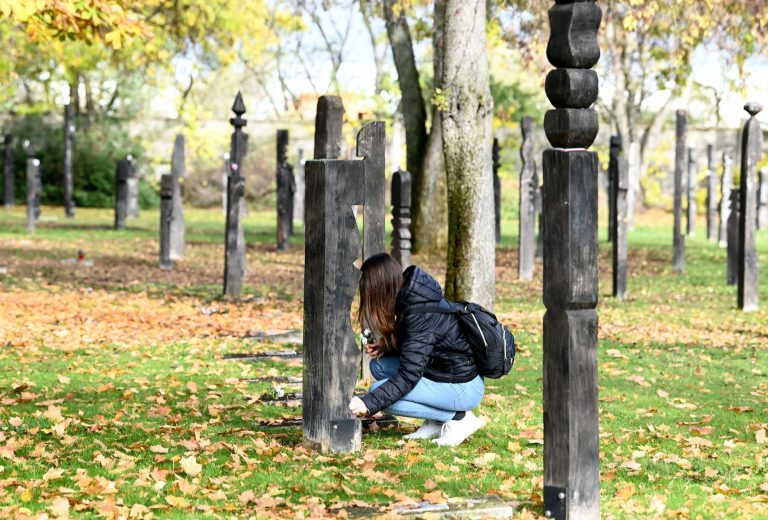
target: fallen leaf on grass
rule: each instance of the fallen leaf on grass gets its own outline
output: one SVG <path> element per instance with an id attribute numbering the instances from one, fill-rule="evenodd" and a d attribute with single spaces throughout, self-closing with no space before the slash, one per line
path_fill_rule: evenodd
<path id="1" fill-rule="evenodd" d="M 54 517 L 60 517 L 67 518 L 69 515 L 70 505 L 68 500 L 65 497 L 59 496 L 54 498 L 51 505 L 47 508 L 51 513 Z"/>
<path id="2" fill-rule="evenodd" d="M 172 506 L 179 508 L 186 508 L 189 506 L 189 502 L 183 497 L 174 496 L 170 495 L 166 497 L 166 502 Z"/>
<path id="3" fill-rule="evenodd" d="M 61 478 L 64 473 L 64 469 L 56 468 L 50 468 L 43 476 L 43 480 L 46 481 L 53 480 Z"/>
<path id="4" fill-rule="evenodd" d="M 179 463 L 181 467 L 185 473 L 191 476 L 196 476 L 200 475 L 202 469 L 202 465 L 197 462 L 194 456 L 180 458 L 181 459 Z"/>
<path id="5" fill-rule="evenodd" d="M 766 444 L 766 430 L 764 429 L 760 429 L 755 432 L 756 442 L 759 444 Z"/>
<path id="6" fill-rule="evenodd" d="M 154 453 L 159 453 L 164 454 L 169 452 L 170 451 L 166 448 L 162 446 L 158 445 L 152 445 L 154 446 L 150 446 L 150 451 Z"/>
<path id="7" fill-rule="evenodd" d="M 632 471 L 638 471 L 642 469 L 642 468 L 641 464 L 634 460 L 625 460 L 621 465 L 622 468 L 628 469 Z"/>
<path id="8" fill-rule="evenodd" d="M 238 498 L 240 502 L 244 505 L 246 505 L 251 502 L 255 500 L 255 494 L 252 490 L 247 490 L 240 494 Z"/>
<path id="9" fill-rule="evenodd" d="M 614 498 L 626 499 L 632 497 L 635 493 L 635 489 L 636 491 L 635 485 L 631 483 L 627 483 L 618 489 L 614 495 Z"/>
<path id="10" fill-rule="evenodd" d="M 433 504 L 445 503 L 446 501 L 441 490 L 438 489 L 431 492 L 426 493 L 422 496 L 422 500 L 428 501 Z"/>

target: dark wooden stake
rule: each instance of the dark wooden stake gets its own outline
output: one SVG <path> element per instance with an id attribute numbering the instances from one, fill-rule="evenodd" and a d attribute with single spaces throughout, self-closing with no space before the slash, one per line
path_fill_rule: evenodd
<path id="1" fill-rule="evenodd" d="M 745 125 L 742 135 L 741 174 L 740 179 L 740 201 L 741 209 L 739 230 L 738 283 L 738 307 L 744 311 L 756 311 L 759 306 L 759 267 L 755 241 L 757 216 L 756 211 L 756 188 L 757 162 L 761 159 L 762 151 L 762 132 L 759 123 L 755 117 L 762 110 L 762 106 L 755 102 L 745 104 L 744 109 L 750 114 L 750 118 Z"/>
<path id="2" fill-rule="evenodd" d="M 501 242 L 501 231 L 500 227 L 501 219 L 501 184 L 499 175 L 500 161 L 500 150 L 498 138 L 494 138 L 492 148 L 492 161 L 493 175 L 494 197 L 495 230 L 495 240 L 497 244 Z"/>
<path id="3" fill-rule="evenodd" d="M 128 212 L 128 180 L 130 165 L 128 159 L 122 159 L 117 161 L 116 174 L 115 197 L 115 214 L 114 225 L 115 229 L 124 229 Z"/>
<path id="4" fill-rule="evenodd" d="M 229 121 L 234 128 L 231 138 L 230 169 L 227 187 L 227 207 L 225 252 L 224 295 L 239 299 L 245 267 L 245 245 L 243 235 L 241 216 L 242 200 L 245 194 L 245 180 L 242 175 L 241 168 L 245 155 L 246 138 L 242 128 L 248 123 L 242 116 L 246 111 L 240 92 L 237 93 L 232 109 L 236 116 Z"/>
<path id="5" fill-rule="evenodd" d="M 4 139 L 4 207 L 10 208 L 15 206 L 15 182 L 13 166 L 13 135 L 7 134 Z"/>
<path id="6" fill-rule="evenodd" d="M 75 126 L 74 115 L 74 107 L 71 103 L 65 105 L 64 114 L 64 191 L 65 213 L 68 218 L 73 218 L 75 214 L 74 208 L 73 191 L 73 155 Z"/>
<path id="7" fill-rule="evenodd" d="M 621 300 L 626 299 L 627 271 L 627 214 L 628 208 L 627 204 L 628 184 L 628 167 L 626 158 L 623 153 L 621 140 L 619 136 L 612 136 L 610 144 L 610 165 L 609 170 L 614 186 L 614 220 L 611 225 L 614 230 L 613 248 L 613 296 Z"/>
<path id="8" fill-rule="evenodd" d="M 28 158 L 26 171 L 27 187 L 27 205 L 26 209 L 27 221 L 27 231 L 30 235 L 35 233 L 35 223 L 38 217 L 36 214 L 36 201 L 38 198 L 39 171 L 40 161 L 35 158 Z"/>
<path id="9" fill-rule="evenodd" d="M 128 176 L 126 181 L 127 187 L 127 216 L 131 218 L 139 218 L 139 180 L 136 161 L 132 155 L 127 155 L 128 167 Z"/>
<path id="10" fill-rule="evenodd" d="M 544 151 L 543 166 L 545 191 L 543 199 L 544 231 L 544 303 L 547 309 L 544 318 L 544 507 L 546 516 L 559 519 L 596 519 L 600 518 L 597 357 L 598 237 L 597 192 L 598 154 L 585 150 L 593 143 L 598 131 L 598 114 L 590 108 L 597 98 L 598 76 L 592 69 L 600 57 L 597 35 L 602 16 L 600 8 L 593 2 L 558 1 L 549 11 L 551 31 L 547 51 L 548 60 L 558 69 L 549 72 L 545 86 L 546 94 L 556 109 L 546 112 L 544 127 L 548 140 L 554 148 Z"/>
<path id="11" fill-rule="evenodd" d="M 687 112 L 683 110 L 678 110 L 676 114 L 676 140 L 675 157 L 674 180 L 674 219 L 673 242 L 673 271 L 681 273 L 685 271 L 685 236 L 682 231 L 682 206 L 683 176 L 686 160 L 686 154 Z"/>
<path id="12" fill-rule="evenodd" d="M 338 159 L 341 154 L 341 138 L 343 122 L 344 109 L 341 98 L 337 96 L 321 96 L 318 100 L 315 123 L 314 159 Z"/>
<path id="13" fill-rule="evenodd" d="M 293 200 L 296 189 L 296 185 L 293 173 L 293 166 L 287 162 L 287 150 L 289 139 L 289 134 L 287 129 L 277 130 L 276 159 L 277 208 L 277 243 L 276 247 L 277 251 L 286 251 L 288 248 L 288 239 L 291 234 L 291 230 L 293 218 Z"/>
<path id="14" fill-rule="evenodd" d="M 720 215 L 720 220 L 719 243 L 720 247 L 726 247 L 728 243 L 728 225 L 731 205 L 730 196 L 733 183 L 733 169 L 732 171 L 733 161 L 728 151 L 722 153 L 723 175 L 721 182 Z"/>
<path id="15" fill-rule="evenodd" d="M 520 153 L 522 163 L 519 186 L 519 218 L 518 249 L 519 255 L 518 276 L 520 280 L 529 281 L 533 279 L 535 252 L 535 164 L 533 156 L 533 117 L 524 117 L 521 122 L 522 141 Z"/>
<path id="16" fill-rule="evenodd" d="M 403 269 L 411 265 L 411 242 L 412 238 L 410 229 L 411 217 L 411 177 L 410 172 L 399 170 L 393 174 L 391 188 L 392 212 L 392 224 L 393 228 L 392 241 L 392 256 L 399 262 Z"/>
<path id="17" fill-rule="evenodd" d="M 696 196 L 698 185 L 697 179 L 698 169 L 695 154 L 695 150 L 691 147 L 688 148 L 687 203 L 687 235 L 691 237 L 695 236 L 697 212 L 697 205 Z"/>
<path id="18" fill-rule="evenodd" d="M 363 158 L 365 173 L 364 225 L 363 240 L 363 260 L 385 251 L 384 239 L 385 209 L 385 166 L 386 146 L 385 125 L 384 121 L 374 121 L 366 124 L 362 127 L 357 136 L 357 146 L 356 155 Z"/>
<path id="19" fill-rule="evenodd" d="M 707 145 L 707 196 L 706 200 L 707 208 L 707 237 L 709 241 L 718 241 L 717 215 L 718 207 L 717 193 L 718 178 L 715 165 L 714 150 L 714 145 Z"/>
<path id="20" fill-rule="evenodd" d="M 727 285 L 737 285 L 739 274 L 738 263 L 739 241 L 740 203 L 740 192 L 736 189 L 729 190 L 729 215 L 727 223 Z"/>
<path id="21" fill-rule="evenodd" d="M 173 174 L 165 174 L 161 176 L 160 197 L 161 200 L 160 205 L 160 267 L 163 269 L 169 269 L 173 268 L 173 263 L 171 257 L 171 230 L 174 216 L 173 213 L 173 201 L 174 179 Z"/>
<path id="22" fill-rule="evenodd" d="M 170 249 L 169 254 L 171 260 L 179 260 L 183 258 L 185 249 L 185 224 L 183 212 L 183 204 L 181 186 L 181 179 L 186 176 L 185 165 L 185 139 L 183 134 L 178 134 L 175 138 L 171 162 L 172 190 L 172 217 L 170 231 Z"/>
<path id="23" fill-rule="evenodd" d="M 348 404 L 353 394 L 361 357 L 352 329 L 350 311 L 361 272 L 353 264 L 362 255 L 357 223 L 351 206 L 363 204 L 365 200 L 365 165 L 363 161 L 306 161 L 305 167 L 307 192 L 314 195 L 307 199 L 304 292 L 304 367 L 302 400 L 303 434 L 304 442 L 323 451 L 346 453 L 359 450 L 361 446 L 361 422 L 349 411 Z"/>

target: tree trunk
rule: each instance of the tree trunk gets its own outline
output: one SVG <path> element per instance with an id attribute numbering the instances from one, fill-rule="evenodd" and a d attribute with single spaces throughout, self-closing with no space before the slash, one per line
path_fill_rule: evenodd
<path id="1" fill-rule="evenodd" d="M 443 146 L 447 178 L 448 210 L 448 262 L 445 288 L 447 297 L 454 299 L 468 299 L 492 309 L 495 296 L 495 243 L 491 154 L 491 126 L 493 103 L 488 84 L 489 73 L 486 51 L 485 0 L 446 0 L 442 86 L 446 102 L 441 106 Z"/>

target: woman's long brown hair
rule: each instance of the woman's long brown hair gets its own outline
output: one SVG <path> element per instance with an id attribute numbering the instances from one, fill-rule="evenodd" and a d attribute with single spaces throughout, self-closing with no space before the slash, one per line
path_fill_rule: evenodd
<path id="1" fill-rule="evenodd" d="M 396 349 L 396 337 L 395 302 L 403 282 L 402 269 L 399 263 L 391 256 L 385 252 L 369 257 L 361 266 L 362 275 L 359 283 L 360 295 L 360 305 L 358 315 L 361 328 L 370 327 L 383 336 L 388 348 L 392 350 Z"/>

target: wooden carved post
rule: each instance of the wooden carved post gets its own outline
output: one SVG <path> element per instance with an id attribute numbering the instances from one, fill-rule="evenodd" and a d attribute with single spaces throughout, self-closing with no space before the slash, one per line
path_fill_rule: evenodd
<path id="1" fill-rule="evenodd" d="M 738 280 L 739 273 L 738 264 L 739 240 L 740 204 L 740 192 L 736 188 L 729 191 L 729 215 L 727 225 L 727 285 L 736 285 Z"/>
<path id="2" fill-rule="evenodd" d="M 75 125 L 74 118 L 74 106 L 70 103 L 65 105 L 64 114 L 64 191 L 65 213 L 68 218 L 74 218 L 73 186 L 73 154 Z"/>
<path id="3" fill-rule="evenodd" d="M 323 451 L 346 453 L 359 450 L 361 446 L 361 422 L 349 411 L 348 404 L 353 394 L 360 363 L 360 352 L 353 333 L 350 314 L 352 303 L 361 274 L 353 263 L 360 257 L 361 247 L 357 225 L 352 206 L 363 204 L 365 197 L 365 166 L 363 161 L 313 160 L 305 163 L 307 192 L 314 196 L 307 198 L 304 299 L 304 368 L 302 406 L 304 442 Z"/>
<path id="4" fill-rule="evenodd" d="M 303 149 L 298 149 L 298 155 L 297 168 L 295 178 L 296 189 L 294 195 L 292 224 L 300 223 L 303 227 L 305 220 L 305 183 L 304 164 L 305 162 Z"/>
<path id="5" fill-rule="evenodd" d="M 731 204 L 730 199 L 730 195 L 733 183 L 733 172 L 732 168 L 733 162 L 729 152 L 725 151 L 722 156 L 723 174 L 721 185 L 720 214 L 720 224 L 719 243 L 720 247 L 726 247 L 728 243 L 728 226 Z"/>
<path id="6" fill-rule="evenodd" d="M 685 272 L 685 236 L 682 231 L 682 206 L 683 174 L 685 166 L 686 135 L 687 129 L 687 112 L 683 110 L 678 110 L 676 114 L 676 140 L 675 157 L 674 180 L 674 219 L 673 242 L 673 270 L 676 272 Z"/>
<path id="7" fill-rule="evenodd" d="M 501 232 L 500 228 L 501 216 L 501 187 L 500 178 L 498 173 L 500 166 L 500 149 L 498 139 L 494 138 L 493 140 L 492 153 L 493 183 L 494 189 L 494 202 L 495 224 L 495 240 L 497 244 L 501 241 Z"/>
<path id="8" fill-rule="evenodd" d="M 171 162 L 172 190 L 172 217 L 170 231 L 170 250 L 169 254 L 171 260 L 178 260 L 183 258 L 185 249 L 185 224 L 183 212 L 183 206 L 181 186 L 181 178 L 186 175 L 185 168 L 185 139 L 183 134 L 178 134 L 175 139 Z"/>
<path id="9" fill-rule="evenodd" d="M 373 121 L 364 125 L 358 133 L 356 155 L 363 158 L 365 170 L 363 253 L 363 260 L 385 251 L 384 240 L 385 208 L 385 166 L 386 146 L 385 125 L 384 121 Z"/>
<path id="10" fill-rule="evenodd" d="M 173 265 L 171 254 L 172 229 L 174 216 L 173 206 L 174 206 L 173 196 L 174 186 L 174 178 L 173 174 L 163 174 L 161 178 L 160 196 L 161 200 L 160 207 L 160 267 L 163 269 L 171 269 Z"/>
<path id="11" fill-rule="evenodd" d="M 598 296 L 597 199 L 598 153 L 586 151 L 598 134 L 598 115 L 591 107 L 598 95 L 598 75 L 590 69 L 599 61 L 600 52 L 597 35 L 603 13 L 594 1 L 558 1 L 549 11 L 551 33 L 547 49 L 548 61 L 557 68 L 548 74 L 545 85 L 547 96 L 556 109 L 546 112 L 544 126 L 548 140 L 554 148 L 543 152 L 543 166 L 545 191 L 543 201 L 544 227 L 544 303 L 547 309 L 544 318 L 544 507 L 546 516 L 559 519 L 596 519 L 600 518 L 597 359 L 597 331 L 598 317 L 595 309 Z"/>
<path id="12" fill-rule="evenodd" d="M 695 236 L 696 221 L 697 213 L 697 207 L 696 194 L 698 186 L 697 177 L 698 170 L 697 163 L 695 156 L 695 150 L 689 146 L 688 151 L 687 201 L 687 235 L 691 237 Z"/>
<path id="13" fill-rule="evenodd" d="M 756 188 L 757 162 L 761 159 L 762 149 L 762 133 L 759 122 L 754 118 L 762 110 L 762 106 L 755 102 L 749 102 L 743 107 L 751 116 L 745 125 L 742 135 L 742 143 L 740 189 L 740 197 L 741 209 L 739 229 L 738 275 L 738 307 L 744 311 L 754 311 L 758 309 L 759 301 L 759 268 L 755 242 L 756 226 Z"/>
<path id="14" fill-rule="evenodd" d="M 344 109 L 341 98 L 337 96 L 321 96 L 318 100 L 315 124 L 314 159 L 339 159 L 341 152 L 341 136 L 343 123 Z"/>
<path id="15" fill-rule="evenodd" d="M 711 144 L 707 146 L 707 197 L 706 201 L 707 207 L 707 238 L 711 241 L 718 241 L 718 231 L 716 217 L 718 207 L 716 194 L 718 181 L 717 173 L 715 167 L 714 148 Z"/>
<path id="16" fill-rule="evenodd" d="M 27 221 L 27 231 L 30 235 L 35 233 L 35 223 L 37 219 L 36 210 L 36 201 L 39 197 L 38 191 L 39 187 L 38 185 L 40 161 L 35 158 L 28 158 L 26 171 L 27 189 L 27 205 L 26 209 Z"/>
<path id="17" fill-rule="evenodd" d="M 277 130 L 276 162 L 277 202 L 277 243 L 276 247 L 277 251 L 286 251 L 288 248 L 288 240 L 291 233 L 292 219 L 293 199 L 296 188 L 292 165 L 287 162 L 287 150 L 289 138 L 288 130 Z"/>
<path id="18" fill-rule="evenodd" d="M 534 201 L 534 207 L 538 220 L 538 232 L 536 238 L 536 243 L 535 258 L 542 259 L 544 254 L 544 230 L 543 217 L 542 204 L 545 188 L 543 184 L 536 186 Z M 538 184 L 538 174 L 536 169 L 534 169 L 534 184 Z"/>
<path id="19" fill-rule="evenodd" d="M 222 210 L 225 216 L 227 215 L 228 184 L 229 174 L 231 166 L 230 165 L 230 156 L 229 152 L 225 152 L 222 156 L 223 161 L 222 182 Z"/>
<path id="20" fill-rule="evenodd" d="M 614 202 L 615 210 L 613 226 L 614 230 L 613 251 L 613 296 L 621 300 L 626 299 L 627 273 L 627 234 L 628 212 L 628 191 L 629 187 L 628 170 L 628 162 L 623 152 L 620 136 L 612 136 L 611 141 L 612 154 L 611 158 L 612 164 L 611 170 L 613 175 L 615 189 L 614 194 L 615 198 Z"/>
<path id="21" fill-rule="evenodd" d="M 227 206 L 225 252 L 224 295 L 236 298 L 240 296 L 242 283 L 245 267 L 245 244 L 243 238 L 241 215 L 242 211 L 241 206 L 245 191 L 245 180 L 241 174 L 241 167 L 245 154 L 246 139 L 241 127 L 246 126 L 247 122 L 242 116 L 246 111 L 240 92 L 238 92 L 232 108 L 236 117 L 229 119 L 234 129 L 231 138 L 230 165 L 227 187 Z"/>
<path id="22" fill-rule="evenodd" d="M 411 188 L 412 184 L 410 172 L 399 170 L 393 174 L 391 188 L 392 214 L 392 224 L 393 228 L 392 243 L 392 255 L 400 264 L 404 270 L 411 265 L 411 233 L 410 229 L 411 217 Z"/>
<path id="23" fill-rule="evenodd" d="M 133 218 L 139 218 L 139 179 L 135 160 L 133 156 L 129 154 L 127 157 L 128 165 L 128 176 L 126 181 L 127 187 L 127 216 Z"/>
<path id="24" fill-rule="evenodd" d="M 128 180 L 130 165 L 128 159 L 122 159 L 117 161 L 116 173 L 114 225 L 115 229 L 124 229 L 128 211 Z"/>
<path id="25" fill-rule="evenodd" d="M 768 226 L 768 168 L 763 167 L 760 172 L 758 192 L 757 226 L 758 231 L 764 229 Z"/>
<path id="26" fill-rule="evenodd" d="M 4 139 L 4 207 L 9 208 L 15 206 L 15 182 L 13 166 L 13 135 L 7 134 Z"/>
<path id="27" fill-rule="evenodd" d="M 534 205 L 535 199 L 535 165 L 533 157 L 533 117 L 524 117 L 521 122 L 522 142 L 520 153 L 522 164 L 519 187 L 519 227 L 518 240 L 519 262 L 518 276 L 520 280 L 529 281 L 533 279 L 533 275 L 535 255 L 535 209 Z"/>
<path id="28" fill-rule="evenodd" d="M 619 137 L 614 135 L 610 137 L 609 152 L 608 184 L 607 188 L 608 206 L 608 242 L 612 242 L 615 240 L 616 230 L 615 226 L 616 222 L 616 196 L 617 190 L 616 183 L 618 172 L 618 155 L 620 151 L 620 147 L 621 143 Z"/>

